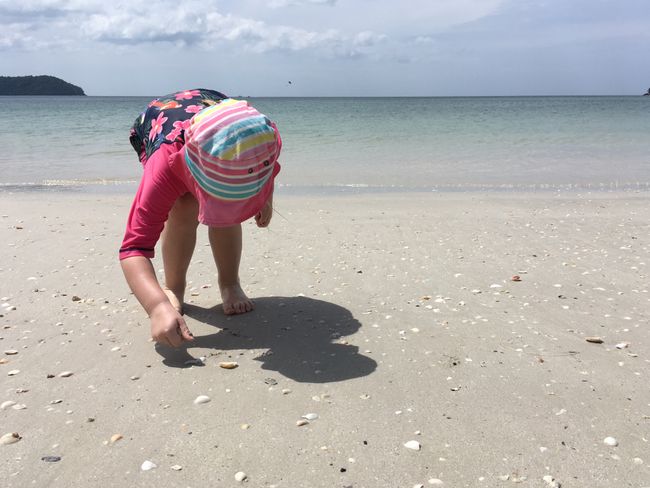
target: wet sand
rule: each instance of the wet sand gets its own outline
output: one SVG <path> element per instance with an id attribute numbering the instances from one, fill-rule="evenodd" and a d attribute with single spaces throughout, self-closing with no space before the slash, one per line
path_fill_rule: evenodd
<path id="1" fill-rule="evenodd" d="M 650 194 L 630 193 L 395 194 L 322 197 L 277 196 L 277 213 L 268 231 L 246 223 L 241 278 L 245 289 L 256 302 L 256 311 L 237 317 L 224 317 L 206 233 L 202 228 L 188 279 L 186 318 L 197 340 L 184 350 L 157 349 L 149 339 L 148 319 L 128 289 L 116 258 L 131 197 L 126 195 L 28 193 L 0 195 L 0 278 L 1 434 L 19 433 L 20 441 L 0 447 L 0 478 L 4 487 L 221 486 L 282 487 L 499 487 L 503 486 L 650 487 L 650 335 L 649 326 Z M 220 362 L 237 362 L 235 369 L 220 368 Z M 193 404 L 200 394 L 210 397 L 207 403 Z M 145 460 L 158 467 L 142 471 Z M 612 436 L 617 446 L 603 442 Z"/>

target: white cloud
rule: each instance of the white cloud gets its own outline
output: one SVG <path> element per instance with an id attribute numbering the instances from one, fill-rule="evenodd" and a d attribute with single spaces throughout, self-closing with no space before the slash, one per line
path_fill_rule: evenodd
<path id="1" fill-rule="evenodd" d="M 271 0 L 269 3 L 270 6 L 274 8 L 278 8 L 290 6 L 313 5 L 327 5 L 332 6 L 336 4 L 338 0 Z"/>

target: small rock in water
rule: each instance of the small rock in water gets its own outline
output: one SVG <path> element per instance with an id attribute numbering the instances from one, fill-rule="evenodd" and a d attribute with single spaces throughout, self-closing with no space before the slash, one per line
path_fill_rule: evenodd
<path id="1" fill-rule="evenodd" d="M 157 468 L 157 465 L 154 463 L 148 460 L 147 460 L 142 463 L 141 468 L 142 471 L 148 471 Z"/>
<path id="2" fill-rule="evenodd" d="M 421 449 L 421 445 L 418 441 L 412 440 L 407 442 L 404 445 L 406 448 L 419 451 Z"/>
<path id="3" fill-rule="evenodd" d="M 221 368 L 226 369 L 234 369 L 238 367 L 238 363 L 236 362 L 220 362 L 219 365 Z"/>
<path id="4" fill-rule="evenodd" d="M 313 413 L 309 413 L 304 415 L 301 417 L 309 421 L 315 420 L 319 418 L 318 414 Z"/>
<path id="5" fill-rule="evenodd" d="M 59 373 L 58 377 L 66 378 L 72 376 L 74 373 L 70 371 L 66 371 Z"/>
<path id="6" fill-rule="evenodd" d="M 606 437 L 603 442 L 607 445 L 613 447 L 614 447 L 618 446 L 618 442 L 615 438 L 611 437 Z"/>
<path id="7" fill-rule="evenodd" d="M 7 445 L 15 443 L 21 440 L 22 438 L 18 433 L 14 432 L 15 433 L 9 433 L 5 434 L 1 437 L 0 438 L 0 445 Z"/>
<path id="8" fill-rule="evenodd" d="M 235 480 L 239 482 L 242 482 L 247 479 L 247 475 L 243 472 L 241 471 L 235 474 Z"/>
<path id="9" fill-rule="evenodd" d="M 604 342 L 602 338 L 600 337 L 586 337 L 585 340 L 590 343 L 598 344 L 602 344 Z"/>
<path id="10" fill-rule="evenodd" d="M 61 457 L 59 456 L 45 456 L 41 458 L 42 461 L 49 462 L 57 462 L 61 460 Z"/>
<path id="11" fill-rule="evenodd" d="M 194 403 L 195 405 L 208 403 L 209 401 L 210 403 L 211 399 L 209 396 L 205 395 L 198 395 L 194 401 Z"/>

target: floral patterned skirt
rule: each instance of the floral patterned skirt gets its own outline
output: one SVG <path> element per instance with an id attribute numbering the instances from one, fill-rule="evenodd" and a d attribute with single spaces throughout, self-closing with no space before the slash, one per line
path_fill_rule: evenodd
<path id="1" fill-rule="evenodd" d="M 205 107 L 217 104 L 228 97 L 218 91 L 203 89 L 195 89 L 182 91 L 157 98 L 150 103 L 147 108 L 135 121 L 130 132 L 130 142 L 143 165 L 148 159 L 162 144 L 180 141 L 184 143 L 184 130 L 189 127 L 191 118 Z"/>

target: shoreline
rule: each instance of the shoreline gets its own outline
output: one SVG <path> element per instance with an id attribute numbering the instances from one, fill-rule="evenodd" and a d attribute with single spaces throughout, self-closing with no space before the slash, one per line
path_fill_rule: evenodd
<path id="1" fill-rule="evenodd" d="M 490 184 L 447 184 L 421 187 L 411 186 L 383 186 L 364 184 L 297 185 L 281 184 L 276 185 L 275 193 L 279 195 L 308 197 L 313 196 L 405 194 L 446 194 L 451 193 L 524 194 L 546 194 L 563 192 L 574 193 L 588 192 L 603 193 L 630 192 L 650 192 L 650 182 L 597 182 L 595 183 L 570 183 Z M 53 180 L 40 183 L 0 183 L 0 195 L 39 193 L 102 194 L 114 195 L 135 194 L 139 182 L 134 180 L 128 181 L 107 180 L 90 182 L 75 180 Z"/>

